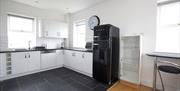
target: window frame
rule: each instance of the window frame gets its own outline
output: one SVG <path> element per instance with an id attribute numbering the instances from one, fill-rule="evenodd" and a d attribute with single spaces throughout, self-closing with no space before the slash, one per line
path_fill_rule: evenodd
<path id="1" fill-rule="evenodd" d="M 157 40 L 158 32 L 163 31 L 160 29 L 164 28 L 161 26 L 163 24 L 160 24 L 161 18 L 160 19 L 161 15 L 161 9 L 164 5 L 166 8 L 166 4 L 167 5 L 178 3 L 180 4 L 180 1 L 179 0 L 175 0 L 173 1 L 168 1 L 162 2 L 157 4 L 157 25 L 156 36 L 156 40 L 155 51 L 158 52 L 164 52 L 168 53 L 166 52 L 171 53 L 180 53 L 180 50 L 178 51 L 174 52 L 176 51 L 173 52 L 173 51 L 164 50 L 166 51 L 159 51 L 157 43 L 158 38 Z M 174 24 L 173 25 L 176 25 L 176 27 L 179 27 L 179 35 L 180 33 L 180 17 L 179 19 L 179 23 L 176 24 L 178 25 Z M 164 27 L 166 26 L 167 28 L 168 25 L 172 25 L 172 24 L 166 24 Z M 180 48 L 180 47 L 179 45 L 179 50 Z M 179 38 L 180 40 L 180 35 Z M 170 29 L 169 31 L 171 31 Z"/>
<path id="2" fill-rule="evenodd" d="M 7 28 L 8 42 L 8 49 L 13 49 L 15 48 L 11 48 L 9 45 L 9 32 L 22 33 L 29 33 L 33 34 L 33 40 L 35 41 L 33 41 L 35 45 L 33 46 L 36 46 L 37 42 L 36 44 L 37 38 L 37 21 L 36 17 L 28 16 L 20 14 L 13 13 L 9 12 L 8 14 L 7 12 Z M 27 19 L 31 19 L 33 22 L 32 27 L 32 31 L 28 31 L 14 30 L 10 30 L 10 16 L 15 17 Z"/>
<path id="3" fill-rule="evenodd" d="M 87 20 L 85 19 L 80 19 L 82 20 L 77 20 L 73 22 L 73 41 L 72 46 L 75 48 L 85 48 L 85 46 L 83 47 L 79 47 L 75 46 L 74 39 L 75 41 L 74 36 L 76 35 L 74 35 L 76 31 L 76 27 L 77 23 L 84 22 L 85 24 L 85 44 L 86 42 L 86 36 L 87 24 Z"/>

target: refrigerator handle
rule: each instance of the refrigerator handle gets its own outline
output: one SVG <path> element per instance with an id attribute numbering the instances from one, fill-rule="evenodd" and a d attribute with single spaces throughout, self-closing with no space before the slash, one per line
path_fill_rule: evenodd
<path id="1" fill-rule="evenodd" d="M 83 59 L 85 57 L 85 53 L 83 53 L 82 56 Z"/>
<path id="2" fill-rule="evenodd" d="M 97 46 L 100 44 L 95 43 L 92 45 Z"/>
<path id="3" fill-rule="evenodd" d="M 94 36 L 94 38 L 99 38 L 101 36 Z"/>

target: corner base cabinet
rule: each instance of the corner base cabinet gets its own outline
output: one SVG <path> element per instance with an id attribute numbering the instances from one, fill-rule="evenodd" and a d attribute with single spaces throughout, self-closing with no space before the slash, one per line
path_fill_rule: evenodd
<path id="1" fill-rule="evenodd" d="M 66 50 L 64 54 L 65 54 L 64 57 L 64 63 L 65 67 L 68 67 L 72 69 L 73 70 L 78 71 L 86 75 L 91 76 L 92 76 L 92 53 L 90 52 L 84 52 L 76 51 Z"/>

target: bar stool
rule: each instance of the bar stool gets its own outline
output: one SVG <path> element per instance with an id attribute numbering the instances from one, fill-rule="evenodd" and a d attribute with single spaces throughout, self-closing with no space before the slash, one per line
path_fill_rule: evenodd
<path id="1" fill-rule="evenodd" d="M 163 63 L 168 64 L 170 65 L 160 65 L 156 68 L 158 68 L 158 72 L 159 74 L 162 87 L 163 91 L 165 91 L 165 89 L 162 77 L 160 71 L 172 74 L 176 74 L 176 75 L 180 74 L 180 65 L 178 65 L 178 64 L 166 61 L 159 61 L 159 63 Z"/>

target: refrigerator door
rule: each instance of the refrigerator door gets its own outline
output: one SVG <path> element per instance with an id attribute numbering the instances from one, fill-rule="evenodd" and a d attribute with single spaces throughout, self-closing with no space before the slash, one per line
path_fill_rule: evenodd
<path id="1" fill-rule="evenodd" d="M 93 52 L 93 77 L 98 80 L 105 83 L 108 83 L 110 79 L 109 66 L 109 59 L 110 61 L 109 57 L 110 59 L 109 54 L 110 53 L 109 50 L 110 52 L 109 45 L 109 41 L 94 41 Z"/>
<path id="2" fill-rule="evenodd" d="M 109 36 L 110 38 L 109 34 L 110 30 L 109 32 L 110 27 L 108 26 L 97 26 L 96 28 L 95 26 L 94 37 L 94 41 L 107 40 L 109 40 Z"/>
<path id="3" fill-rule="evenodd" d="M 118 28 L 114 26 L 109 24 L 105 24 L 105 25 L 96 26 L 94 29 L 94 36 L 93 53 L 93 78 L 94 78 L 99 81 L 107 84 L 111 84 L 116 81 L 118 80 L 118 74 L 119 56 L 119 28 Z"/>

